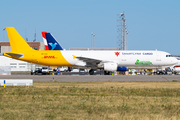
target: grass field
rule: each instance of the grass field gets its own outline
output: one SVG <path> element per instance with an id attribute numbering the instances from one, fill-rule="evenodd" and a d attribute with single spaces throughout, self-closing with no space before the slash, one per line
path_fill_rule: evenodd
<path id="1" fill-rule="evenodd" d="M 180 82 L 101 82 L 79 83 L 70 83 L 50 82 L 45 83 L 34 83 L 33 87 L 12 87 L 0 88 L 0 119 L 40 119 L 88 119 L 112 119 L 116 120 L 122 119 L 126 120 L 127 119 L 138 119 L 146 120 L 145 119 L 165 120 L 163 119 L 171 120 L 175 120 L 180 119 Z"/>

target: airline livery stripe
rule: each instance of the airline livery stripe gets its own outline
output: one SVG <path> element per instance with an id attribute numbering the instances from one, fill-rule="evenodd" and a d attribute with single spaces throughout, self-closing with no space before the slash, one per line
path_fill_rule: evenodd
<path id="1" fill-rule="evenodd" d="M 44 44 L 47 45 L 48 45 L 47 42 L 48 41 L 44 38 L 43 37 Z"/>
<path id="2" fill-rule="evenodd" d="M 45 49 L 48 50 L 49 50 L 48 45 L 45 45 Z"/>
<path id="3" fill-rule="evenodd" d="M 46 38 L 45 33 L 48 33 L 46 32 L 42 32 L 42 35 L 45 40 Z"/>

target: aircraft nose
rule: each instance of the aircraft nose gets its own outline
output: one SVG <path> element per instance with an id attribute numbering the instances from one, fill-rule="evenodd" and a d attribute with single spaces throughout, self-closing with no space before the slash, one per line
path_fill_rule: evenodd
<path id="1" fill-rule="evenodd" d="M 178 62 L 179 61 L 175 58 L 172 58 L 171 62 L 173 63 L 171 64 L 177 64 Z"/>

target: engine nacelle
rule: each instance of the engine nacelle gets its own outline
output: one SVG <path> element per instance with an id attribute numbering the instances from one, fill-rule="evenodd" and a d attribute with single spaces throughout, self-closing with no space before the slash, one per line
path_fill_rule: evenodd
<path id="1" fill-rule="evenodd" d="M 117 64 L 115 63 L 104 63 L 104 70 L 107 71 L 116 71 L 117 69 Z"/>
<path id="2" fill-rule="evenodd" d="M 123 66 L 121 67 L 117 67 L 117 71 L 127 71 L 127 67 Z"/>
<path id="3" fill-rule="evenodd" d="M 104 63 L 104 70 L 107 71 L 127 71 L 127 67 L 121 66 L 123 67 L 119 67 L 116 63 Z"/>

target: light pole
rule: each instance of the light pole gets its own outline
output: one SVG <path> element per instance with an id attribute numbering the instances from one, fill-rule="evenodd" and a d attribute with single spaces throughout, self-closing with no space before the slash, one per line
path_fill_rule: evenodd
<path id="1" fill-rule="evenodd" d="M 94 33 L 91 33 L 91 48 L 93 48 L 93 37 L 92 34 Z"/>
<path id="2" fill-rule="evenodd" d="M 95 35 L 92 31 L 91 35 L 92 37 L 92 48 L 94 48 L 94 38 L 96 34 Z"/>

